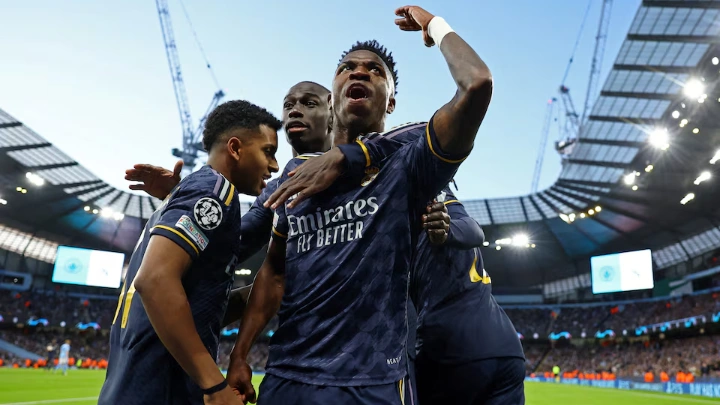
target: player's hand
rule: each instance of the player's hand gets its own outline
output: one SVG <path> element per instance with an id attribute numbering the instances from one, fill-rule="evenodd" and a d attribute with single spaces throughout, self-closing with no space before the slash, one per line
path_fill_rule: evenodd
<path id="1" fill-rule="evenodd" d="M 450 226 L 450 217 L 444 203 L 434 201 L 433 203 L 427 206 L 427 214 L 422 216 L 423 227 L 426 231 L 429 239 L 432 244 L 441 245 L 445 243 L 447 239 Z"/>
<path id="2" fill-rule="evenodd" d="M 211 395 L 204 395 L 204 405 L 240 405 L 244 403 L 239 396 L 228 386 L 228 387 Z"/>
<path id="3" fill-rule="evenodd" d="M 126 170 L 125 180 L 140 182 L 129 186 L 130 190 L 141 190 L 154 197 L 160 199 L 164 199 L 181 180 L 180 175 L 183 165 L 183 161 L 181 160 L 176 163 L 173 172 L 164 168 L 147 164 L 137 164 L 131 169 Z"/>
<path id="4" fill-rule="evenodd" d="M 395 15 L 402 17 L 395 20 L 395 24 L 403 31 L 422 31 L 425 44 L 428 48 L 436 44 L 428 32 L 428 27 L 430 22 L 435 16 L 422 8 L 417 6 L 404 6 L 395 10 Z"/>
<path id="5" fill-rule="evenodd" d="M 322 155 L 308 160 L 294 170 L 288 173 L 290 177 L 269 197 L 263 206 L 275 209 L 286 201 L 291 197 L 296 195 L 296 198 L 288 204 L 288 208 L 292 208 L 304 200 L 313 195 L 325 190 L 330 187 L 343 173 L 345 155 L 338 148 L 334 148 Z"/>
<path id="6" fill-rule="evenodd" d="M 226 379 L 230 388 L 232 389 L 235 395 L 239 396 L 243 403 L 256 403 L 256 393 L 252 383 L 252 370 L 245 360 L 236 360 L 231 358 Z"/>

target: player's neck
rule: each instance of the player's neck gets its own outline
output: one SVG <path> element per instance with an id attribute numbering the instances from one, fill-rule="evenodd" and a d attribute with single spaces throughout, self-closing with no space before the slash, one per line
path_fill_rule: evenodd
<path id="1" fill-rule="evenodd" d="M 298 155 L 311 153 L 326 152 L 331 149 L 332 145 L 332 136 L 326 136 L 323 140 L 315 143 L 304 145 L 298 145 L 298 147 L 293 147 L 292 153 L 294 158 Z"/>
<path id="2" fill-rule="evenodd" d="M 334 145 L 339 145 L 351 143 L 353 142 L 361 135 L 377 132 L 384 132 L 385 123 L 384 119 L 372 125 L 348 125 L 338 122 L 333 129 L 332 137 Z"/>
<path id="3" fill-rule="evenodd" d="M 232 171 L 225 157 L 216 155 L 211 153 L 206 164 L 214 170 L 222 175 L 229 181 L 233 184 L 237 184 L 233 178 Z"/>

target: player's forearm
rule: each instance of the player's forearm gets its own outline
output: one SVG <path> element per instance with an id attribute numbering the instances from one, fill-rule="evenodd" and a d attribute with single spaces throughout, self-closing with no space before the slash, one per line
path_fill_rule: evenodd
<path id="1" fill-rule="evenodd" d="M 227 310 L 221 325 L 224 327 L 241 319 L 243 315 L 252 286 L 252 283 L 251 285 L 234 289 L 230 293 Z"/>
<path id="2" fill-rule="evenodd" d="M 271 243 L 271 249 L 269 249 L 268 256 L 258 272 L 250 295 L 232 355 L 234 357 L 245 359 L 252 345 L 273 316 L 278 312 L 284 292 L 284 250 L 282 254 L 282 260 L 272 258 L 273 248 Z M 279 260 L 283 264 L 277 264 Z"/>
<path id="3" fill-rule="evenodd" d="M 196 384 L 205 390 L 222 382 L 224 378 L 220 372 L 214 360 L 202 342 L 195 327 L 190 307 L 183 287 L 180 280 L 160 280 L 151 276 L 135 283 L 137 293 L 141 299 L 152 325 L 161 341 L 175 359 Z"/>
<path id="4" fill-rule="evenodd" d="M 447 110 L 443 122 L 435 122 L 436 134 L 442 150 L 447 153 L 455 155 L 464 155 L 471 151 L 477 131 L 484 117 L 490 102 L 493 90 L 493 82 L 491 73 L 488 67 L 473 49 L 457 33 L 451 32 L 445 36 L 440 45 L 440 49 L 447 62 L 451 74 L 457 86 L 457 91 L 452 101 L 446 106 Z"/>
<path id="5" fill-rule="evenodd" d="M 234 349 L 231 355 L 245 360 L 253 344 L 259 335 L 279 309 L 284 291 L 284 276 L 275 274 L 265 268 L 261 268 L 254 282 L 252 291 L 248 300 L 247 308 L 243 318 Z"/>
<path id="6" fill-rule="evenodd" d="M 482 246 L 484 239 L 484 232 L 478 223 L 472 217 L 463 217 L 465 218 L 451 219 L 449 232 L 446 245 L 461 249 L 470 249 Z"/>

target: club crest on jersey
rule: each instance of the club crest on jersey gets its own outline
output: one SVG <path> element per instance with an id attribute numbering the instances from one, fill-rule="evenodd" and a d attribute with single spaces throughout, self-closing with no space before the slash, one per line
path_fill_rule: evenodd
<path id="1" fill-rule="evenodd" d="M 437 195 L 436 200 L 439 202 L 445 202 L 445 201 L 447 194 L 445 191 L 442 191 L 441 193 Z"/>
<path id="2" fill-rule="evenodd" d="M 197 201 L 193 209 L 194 217 L 199 227 L 206 230 L 212 230 L 218 227 L 222 221 L 222 209 L 219 202 L 209 197 L 203 197 Z"/>
<path id="3" fill-rule="evenodd" d="M 366 186 L 372 182 L 376 177 L 379 173 L 380 169 L 376 167 L 368 167 L 365 171 L 365 176 L 362 180 L 361 182 L 361 186 Z"/>

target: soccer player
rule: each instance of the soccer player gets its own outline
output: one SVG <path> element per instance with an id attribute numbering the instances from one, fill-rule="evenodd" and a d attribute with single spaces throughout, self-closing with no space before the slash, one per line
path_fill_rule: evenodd
<path id="1" fill-rule="evenodd" d="M 56 343 L 54 339 L 53 341 L 49 342 L 47 346 L 46 345 L 47 358 L 45 368 L 46 371 L 53 369 L 53 362 L 55 357 Z"/>
<path id="2" fill-rule="evenodd" d="M 524 405 L 525 360 L 523 350 L 514 326 L 492 296 L 491 279 L 485 270 L 479 247 L 484 239 L 479 226 L 467 213 L 450 188 L 446 187 L 435 199 L 447 206 L 451 220 L 447 239 L 432 241 L 426 234 L 421 235 L 413 270 L 410 290 L 418 312 L 416 379 L 419 403 L 423 405 L 455 404 L 460 405 Z"/>
<path id="3" fill-rule="evenodd" d="M 266 375 L 261 386 L 260 404 L 399 404 L 403 403 L 407 337 L 406 302 L 410 261 L 420 229 L 417 217 L 450 180 L 470 150 L 491 98 L 492 82 L 489 70 L 473 50 L 440 17 L 430 26 L 433 15 L 418 7 L 403 7 L 396 12 L 401 18 L 395 22 L 404 30 L 422 30 L 428 45 L 438 42 L 457 84 L 456 96 L 438 111 L 428 123 L 406 125 L 390 131 L 385 136 L 408 132 L 422 134 L 383 162 L 368 161 L 366 176 L 359 185 L 346 182 L 335 184 L 315 198 L 299 200 L 297 195 L 286 205 L 277 207 L 273 234 L 266 260 L 256 278 L 232 356 L 228 379 L 245 400 L 254 401 L 250 370 L 245 360 L 253 341 L 276 311 L 280 319 L 279 327 L 271 339 Z M 335 144 L 355 143 L 359 135 L 383 131 L 386 115 L 394 110 L 397 75 L 392 57 L 376 41 L 357 44 L 343 55 L 333 83 L 332 105 L 335 113 L 333 127 Z M 342 163 L 342 151 L 332 151 L 307 161 L 318 166 Z M 303 161 L 295 158 L 285 169 L 281 182 Z"/>
<path id="4" fill-rule="evenodd" d="M 63 375 L 67 375 L 68 368 L 69 364 L 69 355 L 71 347 L 70 346 L 71 340 L 65 340 L 64 344 L 60 345 L 60 350 L 58 364 L 55 370 L 62 369 Z"/>
<path id="5" fill-rule="evenodd" d="M 208 164 L 185 178 L 149 219 L 132 256 L 111 329 L 109 362 L 106 378 L 99 399 L 99 405 L 122 404 L 241 404 L 240 400 L 227 385 L 215 362 L 221 322 L 224 313 L 237 259 L 237 242 L 240 237 L 240 209 L 237 193 L 259 195 L 271 173 L 278 170 L 275 154 L 277 147 L 277 135 L 282 123 L 265 110 L 246 101 L 230 101 L 217 107 L 208 117 L 203 135 L 203 145 L 209 155 Z"/>

